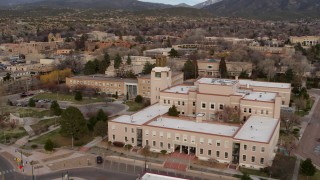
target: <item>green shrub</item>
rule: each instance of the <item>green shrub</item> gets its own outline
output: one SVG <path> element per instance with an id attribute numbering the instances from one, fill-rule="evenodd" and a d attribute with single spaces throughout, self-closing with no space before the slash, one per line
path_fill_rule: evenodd
<path id="1" fill-rule="evenodd" d="M 77 91 L 74 98 L 75 98 L 76 101 L 81 101 L 82 99 L 82 93 L 79 91 Z"/>
<path id="2" fill-rule="evenodd" d="M 54 144 L 51 139 L 48 139 L 45 144 L 44 149 L 47 151 L 52 151 L 54 148 Z"/>
<path id="3" fill-rule="evenodd" d="M 36 144 L 32 144 L 31 147 L 33 149 L 35 149 L 39 146 Z"/>
<path id="4" fill-rule="evenodd" d="M 160 150 L 161 154 L 165 155 L 166 153 L 167 155 L 167 151 L 165 150 L 161 150 L 161 152 Z"/>
<path id="5" fill-rule="evenodd" d="M 142 103 L 143 101 L 143 97 L 141 95 L 137 95 L 135 99 L 135 102 L 138 103 Z"/>
<path id="6" fill-rule="evenodd" d="M 129 150 L 133 147 L 132 146 L 131 144 L 126 144 L 124 147 L 124 149 Z"/>

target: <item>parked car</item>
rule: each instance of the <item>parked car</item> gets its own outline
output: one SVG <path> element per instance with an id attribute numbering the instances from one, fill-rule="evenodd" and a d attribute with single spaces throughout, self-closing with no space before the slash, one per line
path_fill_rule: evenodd
<path id="1" fill-rule="evenodd" d="M 103 162 L 103 158 L 101 156 L 97 156 L 96 159 L 96 163 L 98 164 L 102 164 Z"/>

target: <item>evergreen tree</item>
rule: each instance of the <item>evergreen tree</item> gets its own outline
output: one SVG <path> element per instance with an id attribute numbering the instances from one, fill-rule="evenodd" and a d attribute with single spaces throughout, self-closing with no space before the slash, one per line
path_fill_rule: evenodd
<path id="1" fill-rule="evenodd" d="M 171 58 L 178 57 L 179 56 L 178 52 L 173 48 L 169 51 L 169 57 L 173 57 Z"/>
<path id="2" fill-rule="evenodd" d="M 129 100 L 129 93 L 127 91 L 126 96 L 126 100 Z"/>
<path id="3" fill-rule="evenodd" d="M 62 111 L 58 103 L 56 102 L 58 101 L 54 101 L 51 103 L 50 110 L 53 115 L 60 116 L 62 112 Z"/>
<path id="4" fill-rule="evenodd" d="M 132 61 L 130 55 L 128 55 L 126 62 L 127 65 L 131 65 Z"/>
<path id="5" fill-rule="evenodd" d="M 193 62 L 190 61 L 192 60 L 187 60 L 184 65 L 184 68 L 183 69 L 184 75 L 186 79 L 190 79 L 195 78 L 196 68 Z"/>
<path id="6" fill-rule="evenodd" d="M 137 95 L 135 99 L 135 102 L 138 103 L 142 103 L 143 101 L 143 97 L 141 95 Z"/>
<path id="7" fill-rule="evenodd" d="M 294 74 L 293 69 L 290 68 L 286 70 L 288 71 L 285 72 L 285 79 L 287 83 L 291 83 L 292 82 L 294 78 Z"/>
<path id="8" fill-rule="evenodd" d="M 175 105 L 173 105 L 173 106 L 169 108 L 168 115 L 171 116 L 177 116 L 175 117 L 179 116 L 179 113 Z"/>
<path id="9" fill-rule="evenodd" d="M 122 59 L 119 54 L 117 54 L 114 61 L 114 67 L 115 69 L 119 69 L 119 68 L 122 63 Z"/>
<path id="10" fill-rule="evenodd" d="M 81 101 L 82 99 L 82 93 L 80 91 L 76 91 L 75 98 L 76 101 Z"/>
<path id="11" fill-rule="evenodd" d="M 49 139 L 45 142 L 44 149 L 47 151 L 52 151 L 54 148 L 54 144 L 51 139 Z"/>
<path id="12" fill-rule="evenodd" d="M 96 67 L 97 67 L 95 62 L 93 61 L 88 61 L 85 65 L 84 70 L 84 74 L 87 75 L 91 75 L 96 73 Z"/>
<path id="13" fill-rule="evenodd" d="M 118 91 L 116 91 L 115 98 L 118 99 Z"/>
<path id="14" fill-rule="evenodd" d="M 107 121 L 108 117 L 102 109 L 99 109 L 97 113 L 96 119 L 98 120 L 96 121 L 105 121 L 103 122 Z"/>
<path id="15" fill-rule="evenodd" d="M 33 98 L 30 98 L 28 103 L 29 107 L 35 107 L 36 105 L 36 104 Z"/>
<path id="16" fill-rule="evenodd" d="M 224 56 L 222 59 L 221 57 L 221 60 L 219 64 L 219 71 L 222 79 L 223 78 L 227 78 L 228 76 L 227 68 Z"/>
<path id="17" fill-rule="evenodd" d="M 103 61 L 104 60 L 106 62 L 107 66 L 107 69 L 109 67 L 111 62 L 110 61 L 110 57 L 108 53 L 106 52 L 105 52 Z"/>
<path id="18" fill-rule="evenodd" d="M 11 79 L 11 74 L 10 73 L 6 73 L 6 76 L 4 77 L 3 78 L 4 81 L 7 81 Z"/>
<path id="19" fill-rule="evenodd" d="M 99 121 L 95 124 L 94 129 L 94 133 L 96 136 L 100 136 L 103 137 L 107 135 L 107 129 L 108 131 L 107 125 L 108 125 L 107 123 L 102 121 Z"/>
<path id="20" fill-rule="evenodd" d="M 60 124 L 61 128 L 60 133 L 65 136 L 73 138 L 72 139 L 72 143 L 74 138 L 79 138 L 85 135 L 88 131 L 88 129 L 86 125 L 86 121 L 83 115 L 79 109 L 75 107 L 70 106 L 63 112 L 61 117 Z M 73 143 L 72 146 L 73 148 Z"/>
<path id="21" fill-rule="evenodd" d="M 171 47 L 172 46 L 171 43 L 170 37 L 168 37 L 167 42 L 167 47 Z"/>
<path id="22" fill-rule="evenodd" d="M 143 68 L 142 73 L 145 74 L 150 74 L 152 70 L 155 66 L 155 64 L 151 64 L 150 62 L 146 62 Z"/>
<path id="23" fill-rule="evenodd" d="M 301 163 L 300 167 L 300 171 L 303 175 L 308 176 L 314 176 L 315 172 L 316 174 L 316 169 L 312 162 L 313 161 L 309 158 L 307 159 Z"/>

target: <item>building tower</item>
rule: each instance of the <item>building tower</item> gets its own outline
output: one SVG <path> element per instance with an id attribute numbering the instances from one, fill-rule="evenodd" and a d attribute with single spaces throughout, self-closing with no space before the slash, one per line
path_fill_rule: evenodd
<path id="1" fill-rule="evenodd" d="M 151 74 L 151 104 L 153 104 L 159 102 L 160 96 L 160 91 L 161 91 L 168 88 L 169 87 L 171 87 L 172 83 L 172 72 L 169 67 L 156 67 L 152 69 Z"/>

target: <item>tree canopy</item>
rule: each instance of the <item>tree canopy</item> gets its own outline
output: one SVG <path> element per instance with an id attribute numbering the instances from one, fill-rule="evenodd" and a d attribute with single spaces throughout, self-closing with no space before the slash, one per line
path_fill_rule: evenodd
<path id="1" fill-rule="evenodd" d="M 185 78 L 188 79 L 196 78 L 197 70 L 197 68 L 195 64 L 197 62 L 192 62 L 191 60 L 187 60 L 184 65 L 183 69 L 184 75 Z"/>
<path id="2" fill-rule="evenodd" d="M 61 134 L 65 136 L 79 138 L 87 133 L 88 130 L 86 125 L 86 121 L 83 115 L 79 109 L 75 107 L 70 106 L 63 112 L 61 117 L 62 117 L 60 121 L 61 129 Z"/>
<path id="3" fill-rule="evenodd" d="M 223 78 L 227 78 L 228 76 L 227 68 L 225 60 L 225 58 L 221 58 L 221 60 L 219 64 L 219 71 L 222 79 Z"/>
<path id="4" fill-rule="evenodd" d="M 53 101 L 51 104 L 50 109 L 51 113 L 56 116 L 60 116 L 62 112 L 62 110 L 57 102 L 58 101 Z"/>
<path id="5" fill-rule="evenodd" d="M 171 116 L 179 116 L 179 113 L 175 105 L 173 105 L 173 106 L 169 108 L 168 115 Z"/>
<path id="6" fill-rule="evenodd" d="M 119 69 L 119 68 L 122 63 L 122 59 L 120 55 L 118 54 L 117 54 L 114 60 L 114 67 L 115 69 Z"/>
<path id="7" fill-rule="evenodd" d="M 178 51 L 176 51 L 173 47 L 169 52 L 169 57 L 170 57 L 174 58 L 172 57 L 178 57 L 179 55 Z"/>
<path id="8" fill-rule="evenodd" d="M 303 160 L 300 166 L 300 171 L 303 175 L 308 176 L 314 176 L 315 172 L 316 174 L 316 169 L 312 162 L 313 161 L 310 158 L 306 159 L 304 162 Z"/>
<path id="9" fill-rule="evenodd" d="M 150 62 L 146 62 L 143 68 L 142 73 L 145 74 L 150 74 L 152 70 L 155 66 L 155 64 L 151 64 Z"/>

